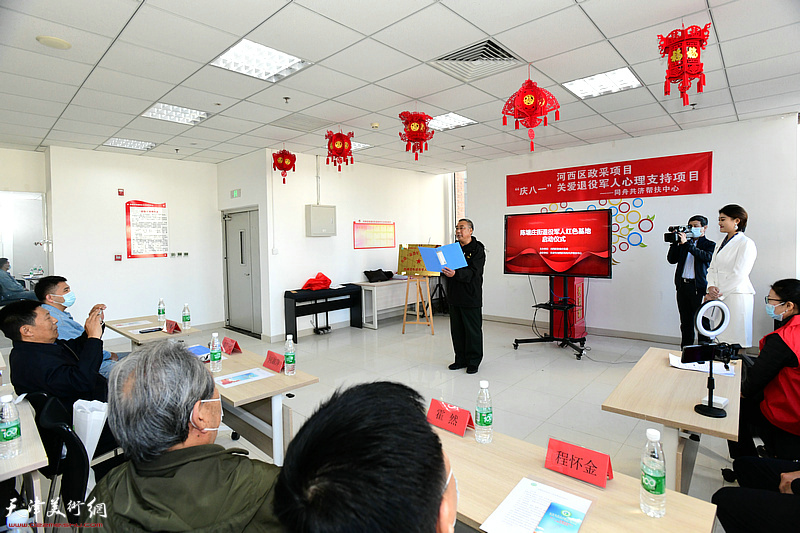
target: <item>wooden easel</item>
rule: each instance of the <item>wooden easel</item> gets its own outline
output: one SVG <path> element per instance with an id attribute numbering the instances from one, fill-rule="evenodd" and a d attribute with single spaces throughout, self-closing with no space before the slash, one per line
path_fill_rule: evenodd
<path id="1" fill-rule="evenodd" d="M 407 282 L 405 303 L 403 317 L 403 324 L 402 333 L 405 333 L 406 324 L 422 324 L 429 325 L 431 329 L 431 334 L 434 335 L 433 323 L 431 314 L 430 295 L 430 285 L 428 276 L 408 276 Z M 415 297 L 415 305 L 416 321 L 408 321 L 409 290 L 412 284 L 416 284 Z M 420 320 L 420 306 L 422 306 L 422 312 L 424 320 Z M 425 286 L 425 291 L 423 294 L 423 282 Z"/>

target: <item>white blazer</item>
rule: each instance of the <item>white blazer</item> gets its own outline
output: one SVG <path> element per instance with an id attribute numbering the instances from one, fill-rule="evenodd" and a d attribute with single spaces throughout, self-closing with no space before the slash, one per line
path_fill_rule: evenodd
<path id="1" fill-rule="evenodd" d="M 757 249 L 754 241 L 742 233 L 737 233 L 720 252 L 721 241 L 716 247 L 709 265 L 707 275 L 708 286 L 717 287 L 723 297 L 736 293 L 745 294 L 755 294 L 755 290 L 750 280 L 749 276 L 757 256 Z"/>

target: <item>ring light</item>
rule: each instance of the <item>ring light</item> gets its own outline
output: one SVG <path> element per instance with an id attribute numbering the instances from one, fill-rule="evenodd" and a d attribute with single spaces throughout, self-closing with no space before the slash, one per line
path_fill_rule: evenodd
<path id="1" fill-rule="evenodd" d="M 710 300 L 703 304 L 698 310 L 695 317 L 695 327 L 699 333 L 712 339 L 716 338 L 720 334 L 728 327 L 730 320 L 730 311 L 726 304 L 719 300 Z M 708 310 L 716 308 L 722 310 L 723 318 L 722 322 L 715 330 L 710 330 L 706 329 L 703 323 L 703 319 Z"/>

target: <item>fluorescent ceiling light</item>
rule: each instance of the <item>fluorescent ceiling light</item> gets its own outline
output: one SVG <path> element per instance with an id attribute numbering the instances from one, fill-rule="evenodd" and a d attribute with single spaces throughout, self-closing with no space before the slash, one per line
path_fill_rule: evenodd
<path id="1" fill-rule="evenodd" d="M 210 116 L 207 112 L 176 106 L 159 102 L 140 116 L 191 125 L 196 125 Z"/>
<path id="2" fill-rule="evenodd" d="M 436 131 L 447 130 L 465 126 L 477 123 L 476 122 L 468 118 L 452 113 L 449 113 L 437 116 L 432 118 L 428 125 L 429 128 Z"/>
<path id="3" fill-rule="evenodd" d="M 156 146 L 156 144 L 152 142 L 112 137 L 102 144 L 105 146 L 109 146 L 144 151 L 150 150 Z"/>
<path id="4" fill-rule="evenodd" d="M 583 99 L 640 87 L 641 83 L 627 67 L 564 83 L 563 86 L 580 98 Z"/>
<path id="5" fill-rule="evenodd" d="M 353 151 L 355 151 L 371 147 L 371 145 L 355 142 L 356 141 L 351 141 L 352 152 Z"/>
<path id="6" fill-rule="evenodd" d="M 210 63 L 212 65 L 274 83 L 312 64 L 295 57 L 252 41 L 244 39 Z"/>

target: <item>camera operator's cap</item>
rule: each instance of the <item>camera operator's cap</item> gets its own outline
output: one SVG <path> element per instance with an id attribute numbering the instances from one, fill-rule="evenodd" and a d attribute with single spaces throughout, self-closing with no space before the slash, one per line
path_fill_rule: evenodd
<path id="1" fill-rule="evenodd" d="M 648 440 L 652 442 L 655 442 L 660 441 L 660 437 L 661 435 L 659 430 L 652 428 L 648 428 L 646 431 L 646 435 Z"/>

